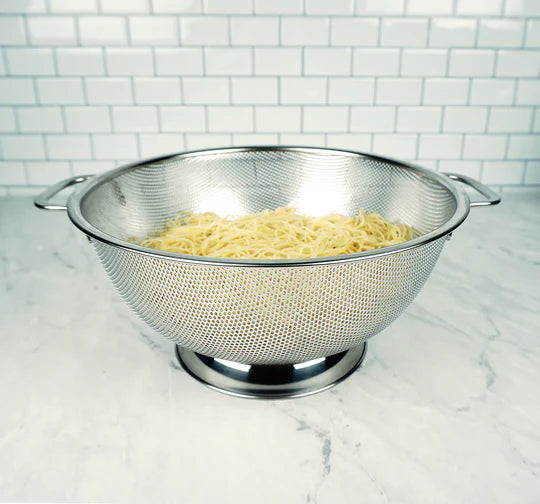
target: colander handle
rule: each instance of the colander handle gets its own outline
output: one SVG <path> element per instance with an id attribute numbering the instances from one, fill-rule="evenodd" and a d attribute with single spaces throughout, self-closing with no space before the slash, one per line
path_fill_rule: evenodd
<path id="1" fill-rule="evenodd" d="M 56 194 L 69 187 L 84 182 L 95 175 L 80 175 L 65 179 L 55 184 L 47 189 L 35 198 L 34 203 L 35 206 L 41 209 L 48 210 L 67 210 L 67 206 L 65 205 L 49 203 L 50 201 Z"/>
<path id="2" fill-rule="evenodd" d="M 474 179 L 467 176 L 453 173 L 443 173 L 451 179 L 462 183 L 474 189 L 487 199 L 479 201 L 474 201 L 470 203 L 470 207 L 485 206 L 497 205 L 501 201 L 501 197 L 495 192 L 485 185 Z"/>

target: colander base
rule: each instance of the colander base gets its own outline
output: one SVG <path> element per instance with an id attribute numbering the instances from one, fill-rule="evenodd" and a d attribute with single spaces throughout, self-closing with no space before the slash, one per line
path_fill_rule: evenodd
<path id="1" fill-rule="evenodd" d="M 298 364 L 268 365 L 247 365 L 210 357 L 176 346 L 176 355 L 179 362 L 190 375 L 208 387 L 226 394 L 244 398 L 267 399 L 277 399 L 301 397 L 324 391 L 332 387 L 352 374 L 361 364 L 365 357 L 367 349 L 367 342 L 349 350 L 330 356 Z"/>

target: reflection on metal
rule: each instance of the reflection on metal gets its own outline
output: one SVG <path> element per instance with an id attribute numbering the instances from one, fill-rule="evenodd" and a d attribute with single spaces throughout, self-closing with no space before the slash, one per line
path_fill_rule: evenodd
<path id="1" fill-rule="evenodd" d="M 176 355 L 181 365 L 190 375 L 210 388 L 236 397 L 266 399 L 277 399 L 301 397 L 309 395 L 329 389 L 352 374 L 361 364 L 366 354 L 367 342 L 344 352 L 298 364 L 272 365 L 247 365 L 201 355 L 176 345 Z"/>
<path id="2" fill-rule="evenodd" d="M 294 364 L 293 366 L 296 370 L 305 368 L 319 363 L 324 361 L 326 359 L 324 358 L 318 358 L 320 359 L 316 359 L 301 363 L 298 364 Z"/>
<path id="3" fill-rule="evenodd" d="M 250 365 L 243 364 L 232 361 L 221 359 L 216 358 L 215 361 L 223 365 L 237 370 L 245 373 L 250 371 L 251 367 Z"/>

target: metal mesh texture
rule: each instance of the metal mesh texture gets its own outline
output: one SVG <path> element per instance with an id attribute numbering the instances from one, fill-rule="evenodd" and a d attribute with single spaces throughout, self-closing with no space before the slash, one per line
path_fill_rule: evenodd
<path id="1" fill-rule="evenodd" d="M 402 313 L 423 286 L 439 256 L 445 239 L 440 239 L 422 246 L 395 254 L 357 262 L 332 265 L 280 268 L 235 267 L 200 265 L 149 257 L 95 241 L 95 246 L 108 274 L 126 302 L 147 324 L 177 344 L 206 355 L 249 364 L 295 363 L 330 355 L 354 347 L 384 328 Z"/>
<path id="2" fill-rule="evenodd" d="M 388 220 L 406 223 L 412 226 L 420 236 L 442 225 L 455 210 L 455 198 L 443 185 L 417 172 L 400 166 L 366 157 L 320 152 L 286 150 L 274 151 L 254 150 L 250 151 L 201 154 L 149 163 L 126 171 L 92 190 L 82 201 L 82 212 L 85 218 L 98 229 L 121 240 L 133 236 L 141 240 L 151 233 L 163 229 L 167 220 L 184 210 L 199 212 L 212 211 L 220 215 L 253 213 L 286 205 L 294 205 L 300 212 L 317 215 L 333 212 L 355 216 L 359 208 L 380 213 Z"/>
<path id="3" fill-rule="evenodd" d="M 334 264 L 314 264 L 289 267 L 197 263 L 145 255 L 93 239 L 96 250 L 114 284 L 126 302 L 146 323 L 177 344 L 206 355 L 251 364 L 295 363 L 334 354 L 358 345 L 390 324 L 412 301 L 428 277 L 443 247 L 444 237 L 415 248 L 381 256 Z M 327 151 L 258 149 L 192 155 L 150 163 L 129 169 L 93 188 L 81 200 L 81 211 L 85 219 L 96 228 L 118 239 L 141 238 L 164 227 L 165 221 L 183 210 L 215 212 L 219 214 L 245 214 L 292 204 L 302 212 L 317 215 L 334 212 L 353 216 L 360 208 L 381 213 L 386 219 L 412 225 L 418 237 L 443 225 L 456 210 L 456 198 L 446 187 L 419 172 L 382 160 Z"/>

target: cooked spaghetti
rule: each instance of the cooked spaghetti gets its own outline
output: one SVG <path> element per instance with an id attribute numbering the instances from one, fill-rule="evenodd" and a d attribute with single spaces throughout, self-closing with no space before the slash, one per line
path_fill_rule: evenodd
<path id="1" fill-rule="evenodd" d="M 282 207 L 273 211 L 265 210 L 259 213 L 232 217 L 221 217 L 211 212 L 199 214 L 184 211 L 167 223 L 165 231 L 157 233 L 142 241 L 140 245 L 156 249 L 190 255 L 226 258 L 275 259 L 310 258 L 339 255 L 367 251 L 401 243 L 412 238 L 412 227 L 402 224 L 392 224 L 376 213 L 367 214 L 361 209 L 357 216 L 349 217 L 334 213 L 319 217 L 301 215 L 292 207 Z"/>

